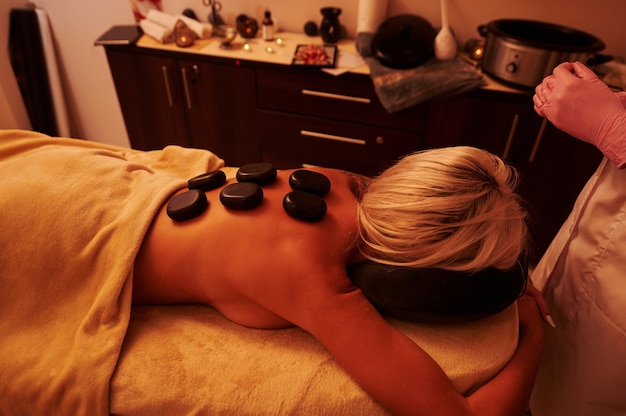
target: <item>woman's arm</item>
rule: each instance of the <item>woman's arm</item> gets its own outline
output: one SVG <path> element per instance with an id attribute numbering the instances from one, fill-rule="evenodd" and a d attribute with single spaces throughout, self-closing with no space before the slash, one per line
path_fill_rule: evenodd
<path id="1" fill-rule="evenodd" d="M 545 341 L 545 335 L 543 331 L 542 318 L 536 300 L 525 294 L 517 301 L 520 323 L 520 338 L 518 348 L 515 355 L 502 371 L 468 398 L 473 414 L 482 415 L 494 414 L 503 415 L 519 415 L 523 414 L 527 406 L 541 358 L 541 354 Z"/>
<path id="2" fill-rule="evenodd" d="M 498 375 L 467 398 L 458 393 L 437 363 L 413 342 L 387 323 L 369 304 L 358 291 L 341 294 L 343 301 L 334 304 L 327 304 L 323 311 L 317 311 L 315 322 L 309 322 L 309 331 L 321 341 L 351 377 L 367 391 L 384 407 L 396 415 L 510 415 L 522 414 L 526 408 L 540 359 L 544 341 L 541 315 L 534 301 L 526 296 L 519 300 L 520 320 L 520 342 L 517 352 L 509 363 Z"/>
<path id="3" fill-rule="evenodd" d="M 367 300 L 360 290 L 352 286 L 342 262 L 313 255 L 308 262 L 299 258 L 298 276 L 291 273 L 274 273 L 272 281 L 257 278 L 242 287 L 248 297 L 261 306 L 310 333 L 322 343 L 348 375 L 386 409 L 395 415 L 507 415 L 522 414 L 527 405 L 543 346 L 543 330 L 541 316 L 534 301 L 526 297 L 520 300 L 521 334 L 518 350 L 508 365 L 488 383 L 468 397 L 459 394 L 441 367 L 423 350 L 410 339 L 387 322 Z M 290 256 L 283 256 L 284 267 L 289 266 Z"/>

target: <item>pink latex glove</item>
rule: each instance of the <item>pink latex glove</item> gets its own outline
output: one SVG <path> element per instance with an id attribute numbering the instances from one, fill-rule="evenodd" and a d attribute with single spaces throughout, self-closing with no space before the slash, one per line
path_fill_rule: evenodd
<path id="1" fill-rule="evenodd" d="M 626 107 L 626 96 L 613 93 L 592 71 L 580 62 L 564 63 L 555 68 L 552 75 L 546 77 L 541 84 L 536 87 L 533 99 L 535 109 L 537 113 L 551 121 L 555 126 L 571 135 L 594 145 L 619 167 L 626 165 Z"/>

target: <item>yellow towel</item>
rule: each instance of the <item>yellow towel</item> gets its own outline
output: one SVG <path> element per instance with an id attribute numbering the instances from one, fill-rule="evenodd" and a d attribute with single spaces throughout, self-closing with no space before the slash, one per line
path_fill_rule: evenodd
<path id="1" fill-rule="evenodd" d="M 77 140 L 53 138 L 27 131 L 0 131 L 0 337 L 0 414 L 109 414 L 109 382 L 116 365 L 130 316 L 132 272 L 133 260 L 154 214 L 168 195 L 184 185 L 189 177 L 221 167 L 224 162 L 211 152 L 170 146 L 161 151 L 141 152 Z"/>

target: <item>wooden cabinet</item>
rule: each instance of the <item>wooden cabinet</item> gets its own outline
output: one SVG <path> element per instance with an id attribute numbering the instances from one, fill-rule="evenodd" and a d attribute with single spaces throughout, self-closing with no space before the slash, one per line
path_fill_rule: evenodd
<path id="1" fill-rule="evenodd" d="M 144 150 L 158 149 L 170 144 L 177 144 L 183 146 L 191 146 L 191 139 L 188 132 L 184 107 L 182 103 L 182 91 L 179 85 L 177 62 L 171 58 L 107 49 L 107 56 L 130 141 L 133 148 Z"/>
<path id="2" fill-rule="evenodd" d="M 403 155 L 422 148 L 420 140 L 425 120 L 426 106 L 419 106 L 390 116 L 379 103 L 369 77 L 347 74 L 336 77 L 318 71 L 269 68 L 257 68 L 258 103 L 257 118 L 258 134 L 261 141 L 262 159 L 276 164 L 279 168 L 296 167 L 309 164 L 337 168 L 370 175 L 375 175 Z"/>
<path id="3" fill-rule="evenodd" d="M 486 149 L 510 162 L 515 158 L 519 144 L 524 139 L 527 126 L 531 116 L 532 107 L 521 97 L 508 98 L 500 94 L 493 95 L 486 91 L 476 91 L 464 95 L 441 100 L 433 100 L 428 107 L 427 124 L 423 140 L 424 148 L 429 148 L 459 145 L 468 145 Z"/>
<path id="4" fill-rule="evenodd" d="M 531 237 L 530 252 L 531 264 L 538 261 L 567 217 L 579 192 L 598 165 L 602 157 L 601 153 L 594 147 L 578 140 L 558 130 L 548 122 L 535 114 L 532 105 L 532 94 L 504 94 L 485 91 L 477 91 L 462 96 L 432 102 L 429 107 L 423 142 L 425 148 L 459 145 L 470 145 L 486 149 L 502 157 L 517 168 L 521 176 L 519 190 L 528 206 Z"/>
<path id="5" fill-rule="evenodd" d="M 125 122 L 132 147 L 143 150 L 159 149 L 168 144 L 210 149 L 232 166 L 258 161 L 260 156 L 259 144 L 255 137 L 256 94 L 254 68 L 240 66 L 235 62 L 218 63 L 194 59 L 186 59 L 131 49 L 107 47 L 107 55 Z"/>
<path id="6" fill-rule="evenodd" d="M 258 117 L 259 136 L 262 141 L 262 154 L 263 160 L 271 162 L 280 168 L 299 167 L 306 165 L 315 165 L 342 169 L 369 175 L 375 175 L 403 155 L 419 149 L 419 136 L 414 133 L 355 123 L 348 123 L 340 121 L 273 111 L 259 110 Z"/>
<path id="7" fill-rule="evenodd" d="M 530 226 L 532 241 L 531 261 L 538 261 L 569 214 L 578 195 L 599 164 L 602 158 L 601 152 L 593 146 L 577 139 L 559 130 L 546 120 L 533 115 L 525 139 L 521 142 L 514 163 L 522 173 L 520 191 L 528 203 L 530 214 Z"/>

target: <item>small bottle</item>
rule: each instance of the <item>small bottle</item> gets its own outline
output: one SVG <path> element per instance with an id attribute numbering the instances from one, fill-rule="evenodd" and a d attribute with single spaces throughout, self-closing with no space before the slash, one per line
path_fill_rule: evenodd
<path id="1" fill-rule="evenodd" d="M 274 41 L 274 25 L 273 21 L 271 17 L 271 12 L 267 9 L 264 14 L 264 18 L 262 22 L 262 35 L 265 41 Z"/>

